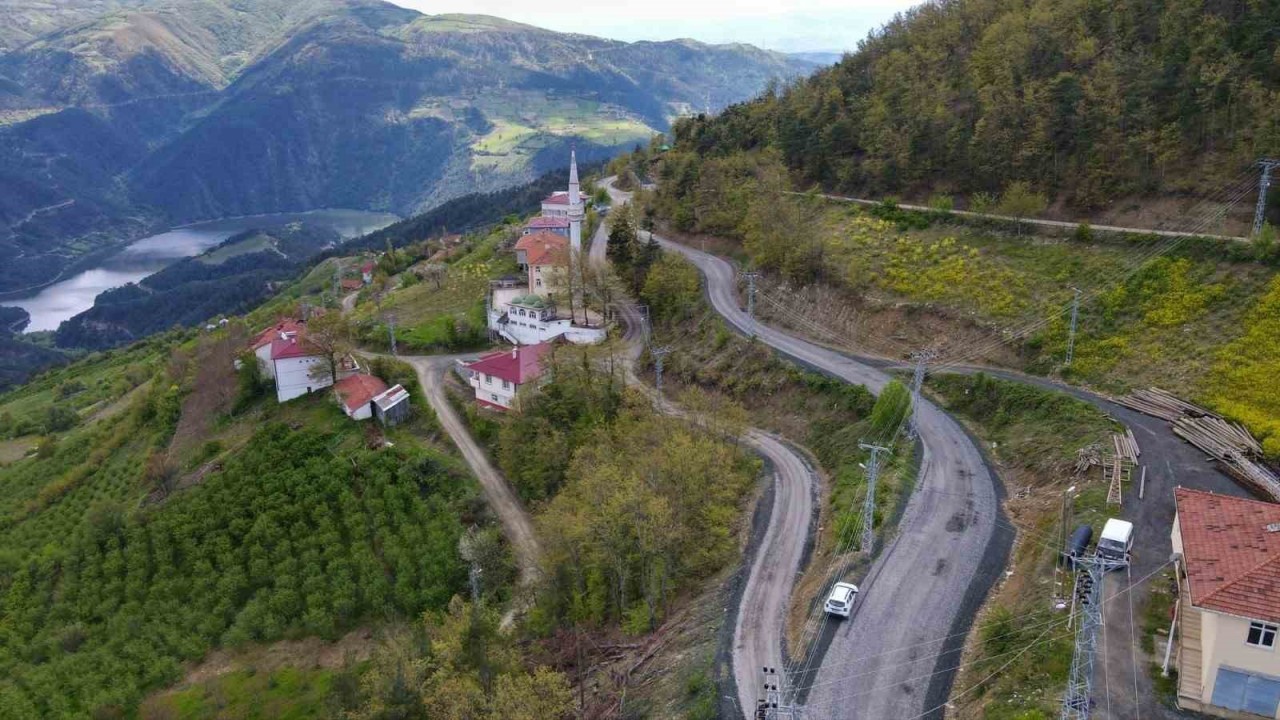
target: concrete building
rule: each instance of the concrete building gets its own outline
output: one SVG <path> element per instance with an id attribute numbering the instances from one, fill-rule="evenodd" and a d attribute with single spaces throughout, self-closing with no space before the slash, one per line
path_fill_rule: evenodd
<path id="1" fill-rule="evenodd" d="M 552 346 L 549 342 L 534 345 L 518 346 L 509 351 L 502 351 L 489 354 L 477 361 L 464 366 L 470 373 L 470 383 L 475 389 L 476 402 L 483 407 L 500 410 L 508 410 L 518 406 L 517 394 L 521 388 L 535 382 L 542 375 L 544 358 L 548 355 Z"/>
<path id="2" fill-rule="evenodd" d="M 522 237 L 539 232 L 550 232 L 568 239 L 570 235 L 570 222 L 567 216 L 538 216 L 530 219 L 522 229 Z"/>
<path id="3" fill-rule="evenodd" d="M 1224 496 L 1179 487 L 1175 491 L 1176 512 L 1171 535 L 1174 554 L 1180 555 L 1177 666 L 1179 675 L 1177 702 L 1183 708 L 1224 718 L 1280 718 L 1280 653 L 1276 647 L 1280 633 L 1280 504 Z"/>
<path id="4" fill-rule="evenodd" d="M 358 421 L 368 419 L 373 416 L 373 399 L 386 391 L 387 387 L 384 381 L 372 375 L 355 374 L 344 378 L 334 385 L 335 394 L 344 413 L 350 418 Z"/>
<path id="5" fill-rule="evenodd" d="M 294 319 L 286 319 L 262 331 L 255 339 L 251 346 L 263 375 L 272 379 L 275 383 L 278 402 L 283 403 L 303 395 L 332 386 L 335 380 L 329 372 L 329 363 L 323 352 L 305 341 L 305 323 Z M 340 359 L 337 366 L 337 381 L 341 380 L 358 371 L 359 367 L 352 357 Z"/>
<path id="6" fill-rule="evenodd" d="M 545 296 L 549 296 L 557 286 L 564 284 L 565 276 L 569 268 L 569 242 L 562 236 L 547 232 L 540 232 L 521 237 L 515 245 L 517 262 L 526 268 L 529 292 Z"/>
<path id="7" fill-rule="evenodd" d="M 523 293 L 524 287 L 513 291 L 493 290 L 496 308 L 489 313 L 489 328 L 506 340 L 517 345 L 533 345 L 560 339 L 579 345 L 591 345 L 604 340 L 607 333 L 603 325 L 579 325 L 567 318 L 557 316 L 555 305 L 542 296 Z"/>
<path id="8" fill-rule="evenodd" d="M 582 247 L 582 225 L 585 215 L 585 204 L 588 198 L 581 192 L 576 162 L 576 151 L 571 149 L 569 184 L 567 191 L 553 193 L 542 201 L 542 216 L 551 218 L 560 217 L 566 218 L 570 223 L 568 236 L 573 252 L 580 252 Z"/>

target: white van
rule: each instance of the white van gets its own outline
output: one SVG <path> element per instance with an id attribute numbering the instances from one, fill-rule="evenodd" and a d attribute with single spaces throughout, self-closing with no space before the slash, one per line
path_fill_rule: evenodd
<path id="1" fill-rule="evenodd" d="M 831 615 L 848 618 L 859 590 L 857 586 L 849 583 L 837 582 L 833 587 L 824 606 L 826 612 Z"/>
<path id="2" fill-rule="evenodd" d="M 1133 544 L 1133 523 L 1113 518 L 1106 521 L 1097 546 L 1097 555 L 1110 560 L 1126 560 Z"/>

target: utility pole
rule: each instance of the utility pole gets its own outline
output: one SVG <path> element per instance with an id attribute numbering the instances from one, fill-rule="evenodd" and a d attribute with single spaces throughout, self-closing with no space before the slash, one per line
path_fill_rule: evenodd
<path id="1" fill-rule="evenodd" d="M 874 526 L 875 492 L 880 466 L 879 453 L 890 451 L 885 447 L 860 442 L 859 447 L 872 452 L 866 467 L 867 475 L 867 490 L 864 505 L 863 528 L 860 548 L 867 553 L 871 552 L 874 539 Z"/>
<path id="2" fill-rule="evenodd" d="M 642 336 L 644 344 L 648 345 L 650 341 L 649 316 L 649 309 L 647 305 L 637 305 L 637 310 L 641 313 L 642 332 Z"/>
<path id="3" fill-rule="evenodd" d="M 1111 570 L 1128 567 L 1128 559 L 1114 560 L 1095 555 L 1076 561 L 1077 573 L 1084 573 L 1078 577 L 1076 596 L 1082 618 L 1077 628 L 1069 681 L 1061 706 L 1060 720 L 1088 720 L 1091 716 L 1093 672 L 1097 647 L 1098 633 L 1103 624 L 1103 584 L 1106 573 Z"/>
<path id="4" fill-rule="evenodd" d="M 934 350 L 913 351 L 911 358 L 916 362 L 913 376 L 911 390 L 911 433 L 913 437 L 918 433 L 918 423 L 917 416 L 922 385 L 925 377 L 927 364 L 938 356 Z"/>
<path id="5" fill-rule="evenodd" d="M 391 354 L 394 356 L 397 355 L 397 348 L 395 330 L 396 317 L 394 313 L 390 313 L 387 317 L 389 337 Z"/>
<path id="6" fill-rule="evenodd" d="M 1251 237 L 1256 237 L 1261 233 L 1265 220 L 1265 213 L 1268 191 L 1271 180 L 1272 170 L 1280 166 L 1280 159 L 1264 158 L 1257 163 L 1262 169 L 1259 191 Z"/>
<path id="7" fill-rule="evenodd" d="M 651 348 L 650 352 L 654 359 L 655 364 L 656 382 L 655 382 L 659 405 L 662 400 L 662 382 L 665 356 L 673 352 L 669 346 Z"/>
<path id="8" fill-rule="evenodd" d="M 1078 321 L 1079 304 L 1081 295 L 1081 291 L 1077 288 L 1072 287 L 1074 293 L 1072 305 L 1069 334 L 1065 362 L 1065 367 L 1070 367 L 1073 361 L 1074 349 L 1074 345 Z"/>
<path id="9" fill-rule="evenodd" d="M 745 272 L 741 275 L 747 280 L 748 286 L 748 301 L 747 310 L 750 321 L 749 337 L 755 337 L 756 333 L 756 324 L 754 315 L 756 290 L 756 280 L 760 277 L 760 273 L 756 272 Z"/>

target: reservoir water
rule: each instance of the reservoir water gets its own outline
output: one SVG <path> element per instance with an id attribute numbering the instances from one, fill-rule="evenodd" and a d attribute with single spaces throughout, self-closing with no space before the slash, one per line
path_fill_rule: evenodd
<path id="1" fill-rule="evenodd" d="M 344 238 L 356 237 L 382 228 L 398 220 L 394 214 L 335 209 L 306 212 L 240 217 L 190 225 L 138 240 L 117 253 L 102 260 L 97 266 L 55 283 L 30 296 L 6 300 L 0 305 L 22 307 L 31 315 L 31 321 L 26 331 L 56 330 L 60 323 L 92 307 L 96 296 L 107 290 L 140 280 L 183 258 L 195 256 L 236 234 L 251 229 L 263 229 L 300 221 L 333 228 Z"/>

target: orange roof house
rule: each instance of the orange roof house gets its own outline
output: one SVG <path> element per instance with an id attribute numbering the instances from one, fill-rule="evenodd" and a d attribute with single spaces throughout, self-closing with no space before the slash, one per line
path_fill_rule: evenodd
<path id="1" fill-rule="evenodd" d="M 1178 706 L 1221 717 L 1280 717 L 1280 504 L 1227 496 L 1180 487 L 1175 490 L 1176 511 L 1171 536 L 1174 553 L 1179 557 L 1178 670 Z"/>

